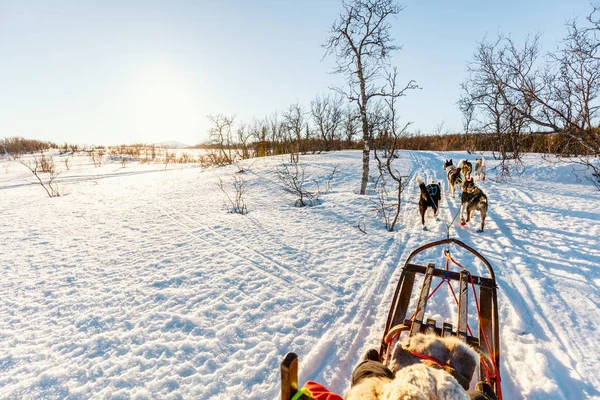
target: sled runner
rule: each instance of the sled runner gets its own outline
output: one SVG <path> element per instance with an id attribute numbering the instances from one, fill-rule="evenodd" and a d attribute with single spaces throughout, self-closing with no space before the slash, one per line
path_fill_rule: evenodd
<path id="1" fill-rule="evenodd" d="M 392 302 L 383 334 L 379 354 L 380 362 L 388 366 L 394 344 L 404 335 L 403 339 L 421 333 L 434 334 L 442 337 L 455 336 L 466 343 L 479 354 L 478 380 L 488 383 L 499 400 L 503 400 L 500 381 L 500 344 L 496 282 L 494 272 L 489 262 L 479 253 L 459 240 L 449 238 L 427 244 L 414 250 L 405 262 Z M 456 324 L 443 322 L 440 327 L 434 319 L 426 318 L 426 310 L 433 314 L 436 310 L 428 310 L 428 302 L 445 283 L 448 288 L 448 296 L 456 302 L 458 312 L 455 318 Z M 281 400 L 310 398 L 298 392 L 298 356 L 289 352 L 281 364 Z M 455 245 L 469 252 L 487 268 L 486 276 L 474 275 L 474 267 L 467 268 L 455 260 L 450 250 L 450 245 Z M 443 248 L 444 265 L 441 269 L 434 264 L 420 265 L 413 262 L 418 255 L 436 247 Z M 469 316 L 477 321 L 478 326 L 472 328 L 469 324 Z M 439 279 L 439 283 L 432 289 L 433 278 Z M 415 280 L 422 281 L 420 289 L 415 285 Z M 458 284 L 458 292 L 452 285 Z M 411 304 L 411 298 L 416 304 Z"/>

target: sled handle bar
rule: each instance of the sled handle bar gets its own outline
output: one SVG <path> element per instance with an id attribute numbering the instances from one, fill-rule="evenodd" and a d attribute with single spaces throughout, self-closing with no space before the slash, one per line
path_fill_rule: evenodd
<path id="1" fill-rule="evenodd" d="M 429 243 L 418 248 L 413 251 L 409 256 L 405 264 L 405 266 L 409 264 L 414 257 L 419 253 L 430 248 L 431 248 L 451 243 L 453 243 L 465 249 L 471 253 L 483 262 L 487 269 L 491 279 L 495 280 L 495 275 L 492 267 L 485 257 L 475 250 L 461 241 L 453 238 L 445 239 Z"/>

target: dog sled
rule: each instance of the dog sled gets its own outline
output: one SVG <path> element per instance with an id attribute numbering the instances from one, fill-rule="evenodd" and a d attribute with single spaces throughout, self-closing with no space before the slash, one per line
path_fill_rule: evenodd
<path id="1" fill-rule="evenodd" d="M 479 365 L 476 371 L 479 380 L 488 384 L 494 392 L 498 400 L 502 400 L 500 372 L 500 342 L 497 293 L 497 285 L 493 269 L 489 262 L 478 252 L 457 239 L 449 238 L 443 240 L 432 242 L 418 248 L 411 253 L 404 264 L 392 301 L 380 346 L 379 361 L 387 367 L 395 342 L 420 333 L 433 334 L 441 337 L 454 336 L 467 344 L 479 354 Z M 281 400 L 310 398 L 298 393 L 298 356 L 293 353 L 288 353 L 281 364 Z M 435 304 L 431 299 L 443 291 L 445 286 L 451 302 L 455 302 L 455 325 L 444 321 L 440 326 L 437 321 L 426 316 L 436 315 Z M 474 257 L 468 268 L 455 260 L 451 246 L 456 246 Z M 442 250 L 443 266 L 415 261 L 435 253 L 435 259 L 442 259 L 436 250 Z M 480 269 L 484 273 L 477 273 L 475 265 Z"/>

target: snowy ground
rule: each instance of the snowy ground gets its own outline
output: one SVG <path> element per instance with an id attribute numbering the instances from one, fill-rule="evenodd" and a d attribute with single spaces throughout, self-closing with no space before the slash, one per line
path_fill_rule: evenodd
<path id="1" fill-rule="evenodd" d="M 97 169 L 82 155 L 58 181 L 66 196 L 50 199 L 22 164 L 0 160 L 0 271 L 0 398 L 277 398 L 279 388 L 279 362 L 289 350 L 301 356 L 300 380 L 318 380 L 341 394 L 347 390 L 351 371 L 366 348 L 378 346 L 401 265 L 411 250 L 425 243 L 446 237 L 445 225 L 457 212 L 460 199 L 443 197 L 440 222 L 428 219 L 429 231 L 422 231 L 417 210 L 418 188 L 413 181 L 407 189 L 397 232 L 387 233 L 373 211 L 372 196 L 356 195 L 360 173 L 360 152 L 341 152 L 300 157 L 310 175 L 325 176 L 338 162 L 340 171 L 319 207 L 293 208 L 293 199 L 281 191 L 275 173 L 282 158 L 249 160 L 250 170 L 242 175 L 248 183 L 248 216 L 227 213 L 217 184 L 219 177 L 231 178 L 234 167 L 210 170 L 154 165 L 108 163 Z M 538 155 L 526 156 L 523 173 L 506 181 L 496 180 L 492 171 L 481 186 L 491 201 L 485 234 L 476 234 L 479 217 L 466 228 L 456 222 L 449 233 L 482 252 L 495 268 L 499 284 L 504 399 L 565 399 L 600 398 L 600 289 L 600 193 L 569 165 L 545 163 Z M 464 157 L 465 153 L 402 152 L 402 170 L 444 182 L 443 159 Z M 355 227 L 361 219 L 366 225 L 366 236 Z"/>

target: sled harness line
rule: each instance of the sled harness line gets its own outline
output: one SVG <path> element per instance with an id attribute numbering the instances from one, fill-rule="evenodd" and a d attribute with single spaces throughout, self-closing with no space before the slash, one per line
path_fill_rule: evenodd
<path id="1" fill-rule="evenodd" d="M 458 216 L 461 212 L 461 208 L 460 207 L 452 220 L 449 224 L 446 224 L 447 230 L 447 239 L 451 238 L 450 237 L 450 229 L 452 226 L 454 222 Z"/>

